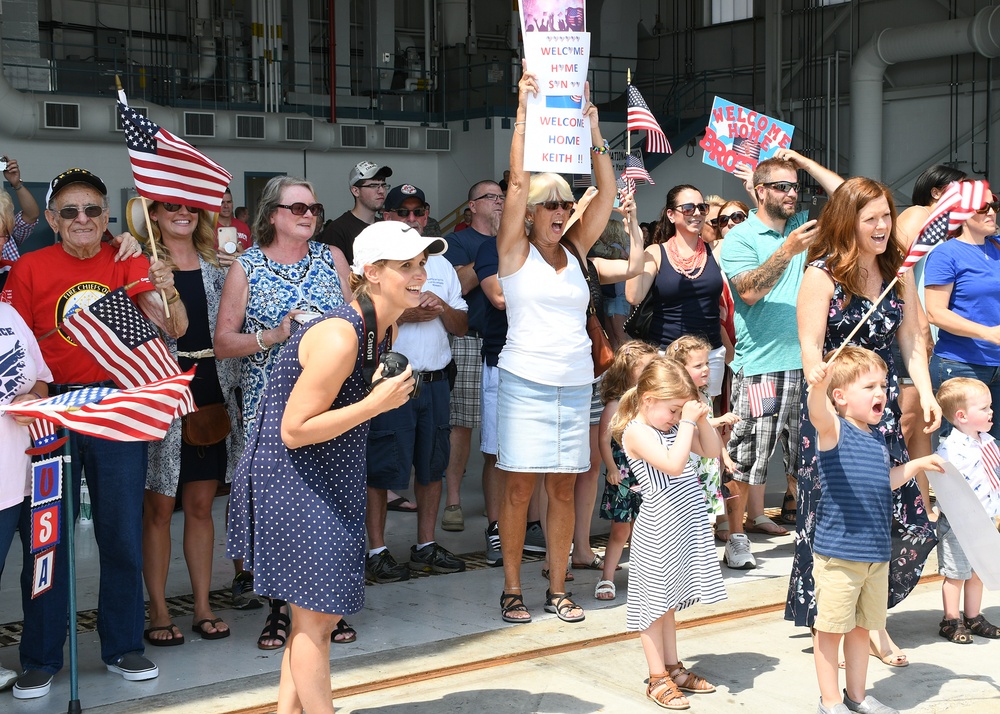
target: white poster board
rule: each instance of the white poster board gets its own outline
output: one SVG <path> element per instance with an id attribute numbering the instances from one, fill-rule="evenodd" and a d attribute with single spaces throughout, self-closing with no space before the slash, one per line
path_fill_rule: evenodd
<path id="1" fill-rule="evenodd" d="M 926 471 L 939 504 L 974 570 L 989 590 L 1000 590 L 1000 539 L 1000 535 L 992 519 L 986 512 L 970 485 L 953 464 L 945 462 L 945 473 Z"/>

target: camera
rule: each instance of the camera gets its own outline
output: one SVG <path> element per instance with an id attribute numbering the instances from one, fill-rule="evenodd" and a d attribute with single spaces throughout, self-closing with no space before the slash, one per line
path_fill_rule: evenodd
<path id="1" fill-rule="evenodd" d="M 388 378 L 394 377 L 402 373 L 408 365 L 408 360 L 405 355 L 392 351 L 388 351 L 381 356 L 379 362 L 381 366 L 381 379 L 374 381 L 372 384 L 373 388 L 378 382 Z M 422 385 L 422 375 L 418 372 L 413 372 L 414 384 L 414 388 L 410 395 L 410 399 L 415 399 L 419 396 Z"/>

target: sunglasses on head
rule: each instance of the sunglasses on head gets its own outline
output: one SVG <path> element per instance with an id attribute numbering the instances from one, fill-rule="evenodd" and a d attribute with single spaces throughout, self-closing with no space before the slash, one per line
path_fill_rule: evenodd
<path id="1" fill-rule="evenodd" d="M 721 214 L 717 217 L 708 221 L 711 226 L 715 228 L 723 228 L 730 224 L 736 225 L 741 223 L 747 218 L 747 214 L 741 211 L 739 211 L 726 215 Z"/>
<path id="2" fill-rule="evenodd" d="M 694 215 L 697 211 L 704 215 L 708 213 L 709 207 L 708 203 L 687 203 L 674 206 L 672 210 L 679 212 L 685 216 L 689 216 Z"/>
<path id="3" fill-rule="evenodd" d="M 307 204 L 301 202 L 297 202 L 290 205 L 282 204 L 277 204 L 277 207 L 286 209 L 296 216 L 303 216 L 308 211 L 312 212 L 313 217 L 323 213 L 324 209 L 323 205 L 319 203 Z"/>
<path id="4" fill-rule="evenodd" d="M 180 210 L 183 204 L 161 202 L 160 204 L 166 211 L 171 212 L 176 212 Z M 189 206 L 184 206 L 190 213 L 197 213 L 199 209 L 197 207 Z"/>
<path id="5" fill-rule="evenodd" d="M 402 208 L 398 208 L 391 211 L 401 218 L 407 218 L 412 214 L 413 216 L 418 218 L 422 217 L 427 213 L 427 209 L 423 208 L 416 208 L 412 209 Z"/>
<path id="6" fill-rule="evenodd" d="M 992 194 L 992 200 L 984 204 L 984 206 L 976 211 L 977 214 L 986 214 L 991 208 L 995 213 L 1000 214 L 1000 202 L 996 194 Z"/>
<path id="7" fill-rule="evenodd" d="M 554 211 L 558 209 L 567 210 L 571 209 L 576 204 L 572 201 L 566 201 L 552 200 L 539 203 L 538 205 L 550 211 Z"/>
<path id="8" fill-rule="evenodd" d="M 800 186 L 799 182 L 779 181 L 773 182 L 764 182 L 758 185 L 773 189 L 781 193 L 787 194 L 793 190 L 798 193 Z"/>
<path id="9" fill-rule="evenodd" d="M 67 206 L 57 211 L 61 218 L 68 220 L 75 220 L 81 210 L 88 218 L 96 218 L 102 215 L 104 211 L 104 207 L 97 205 L 88 205 L 83 207 L 71 206 Z"/>

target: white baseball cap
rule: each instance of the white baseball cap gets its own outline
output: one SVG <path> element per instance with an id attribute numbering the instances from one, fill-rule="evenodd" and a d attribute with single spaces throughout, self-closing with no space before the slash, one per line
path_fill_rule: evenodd
<path id="1" fill-rule="evenodd" d="M 349 174 L 349 186 L 353 186 L 363 180 L 369 180 L 379 178 L 386 178 L 392 175 L 392 169 L 386 166 L 380 166 L 368 160 L 360 162 L 353 167 Z"/>
<path id="2" fill-rule="evenodd" d="M 447 251 L 448 245 L 444 238 L 423 236 L 416 230 L 401 221 L 383 221 L 368 226 L 354 239 L 354 261 L 351 268 L 352 272 L 358 275 L 363 275 L 365 265 L 370 265 L 380 260 L 407 260 L 424 251 L 429 255 L 441 255 Z"/>

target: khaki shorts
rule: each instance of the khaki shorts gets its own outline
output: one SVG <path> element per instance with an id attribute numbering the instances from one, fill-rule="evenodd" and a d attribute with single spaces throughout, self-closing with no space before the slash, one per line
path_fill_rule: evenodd
<path id="1" fill-rule="evenodd" d="M 872 631 L 884 629 L 886 621 L 888 597 L 888 563 L 857 562 L 814 554 L 814 574 L 817 608 L 816 629 L 823 632 L 845 634 L 858 627 Z"/>

